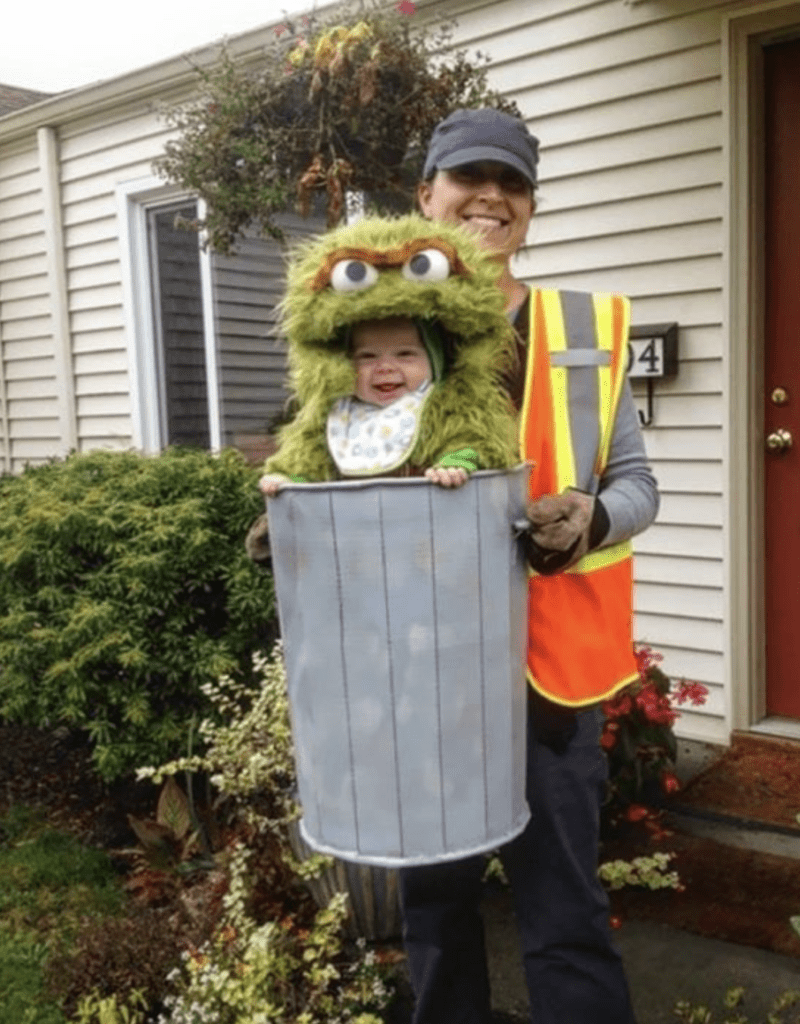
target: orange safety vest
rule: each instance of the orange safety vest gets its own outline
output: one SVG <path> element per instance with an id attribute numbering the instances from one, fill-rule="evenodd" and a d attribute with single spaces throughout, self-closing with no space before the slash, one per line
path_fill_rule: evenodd
<path id="1" fill-rule="evenodd" d="M 530 298 L 530 334 L 520 432 L 521 455 L 535 464 L 528 489 L 532 499 L 573 486 L 596 495 L 608 458 L 620 395 L 625 380 L 630 306 L 623 296 L 533 289 Z M 632 650 L 632 547 L 628 541 L 590 552 L 567 570 L 547 577 L 529 570 L 528 680 L 535 689 L 553 702 L 577 708 L 605 699 L 638 676 Z"/>

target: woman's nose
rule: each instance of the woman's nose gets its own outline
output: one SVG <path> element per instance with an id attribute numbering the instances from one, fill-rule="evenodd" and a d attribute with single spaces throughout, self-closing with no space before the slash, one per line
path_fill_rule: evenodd
<path id="1" fill-rule="evenodd" d="M 479 183 L 476 190 L 478 195 L 485 198 L 494 199 L 503 199 L 503 191 L 498 181 L 493 178 L 484 178 Z"/>

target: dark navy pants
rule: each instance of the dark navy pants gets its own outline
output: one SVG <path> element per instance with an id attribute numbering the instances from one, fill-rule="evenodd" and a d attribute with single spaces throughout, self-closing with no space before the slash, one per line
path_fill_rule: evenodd
<path id="1" fill-rule="evenodd" d="M 608 898 L 596 875 L 599 844 L 599 808 L 608 767 L 599 745 L 600 711 L 581 711 L 572 720 L 573 734 L 529 703 L 527 795 L 532 817 L 524 832 L 500 851 L 512 887 L 533 1024 L 635 1024 L 621 960 L 611 940 Z M 404 939 L 416 1001 L 413 1024 L 491 1024 L 490 998 L 482 922 L 479 913 L 483 856 L 451 863 L 403 869 L 400 878 L 404 920 Z"/>

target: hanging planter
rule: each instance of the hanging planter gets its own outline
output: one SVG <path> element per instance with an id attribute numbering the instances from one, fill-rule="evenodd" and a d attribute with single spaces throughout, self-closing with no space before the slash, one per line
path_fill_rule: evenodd
<path id="1" fill-rule="evenodd" d="M 166 120 L 179 131 L 155 166 L 159 175 L 204 199 L 207 211 L 204 225 L 213 249 L 229 252 L 246 227 L 256 221 L 264 234 L 282 237 L 276 217 L 293 206 L 305 217 L 321 201 L 330 227 L 343 218 L 347 192 L 363 193 L 381 206 L 410 206 L 424 151 L 434 126 L 455 108 L 491 106 L 519 115 L 515 105 L 487 87 L 485 57 L 450 48 L 452 26 L 443 25 L 434 31 L 415 31 L 413 4 L 407 1 L 388 8 L 377 0 L 343 3 L 334 23 L 311 15 L 276 26 L 272 43 L 258 67 L 237 65 L 224 50 L 216 67 L 198 70 L 201 88 L 196 102 L 167 111 Z"/>

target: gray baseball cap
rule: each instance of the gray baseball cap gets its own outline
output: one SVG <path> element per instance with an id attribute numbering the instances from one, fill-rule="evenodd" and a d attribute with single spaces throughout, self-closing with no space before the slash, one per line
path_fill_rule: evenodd
<path id="1" fill-rule="evenodd" d="M 427 180 L 439 169 L 446 170 L 469 163 L 484 161 L 494 161 L 508 165 L 523 175 L 534 188 L 537 180 L 538 139 L 531 134 L 521 119 L 492 108 L 456 110 L 436 126 L 431 137 L 422 177 Z"/>

